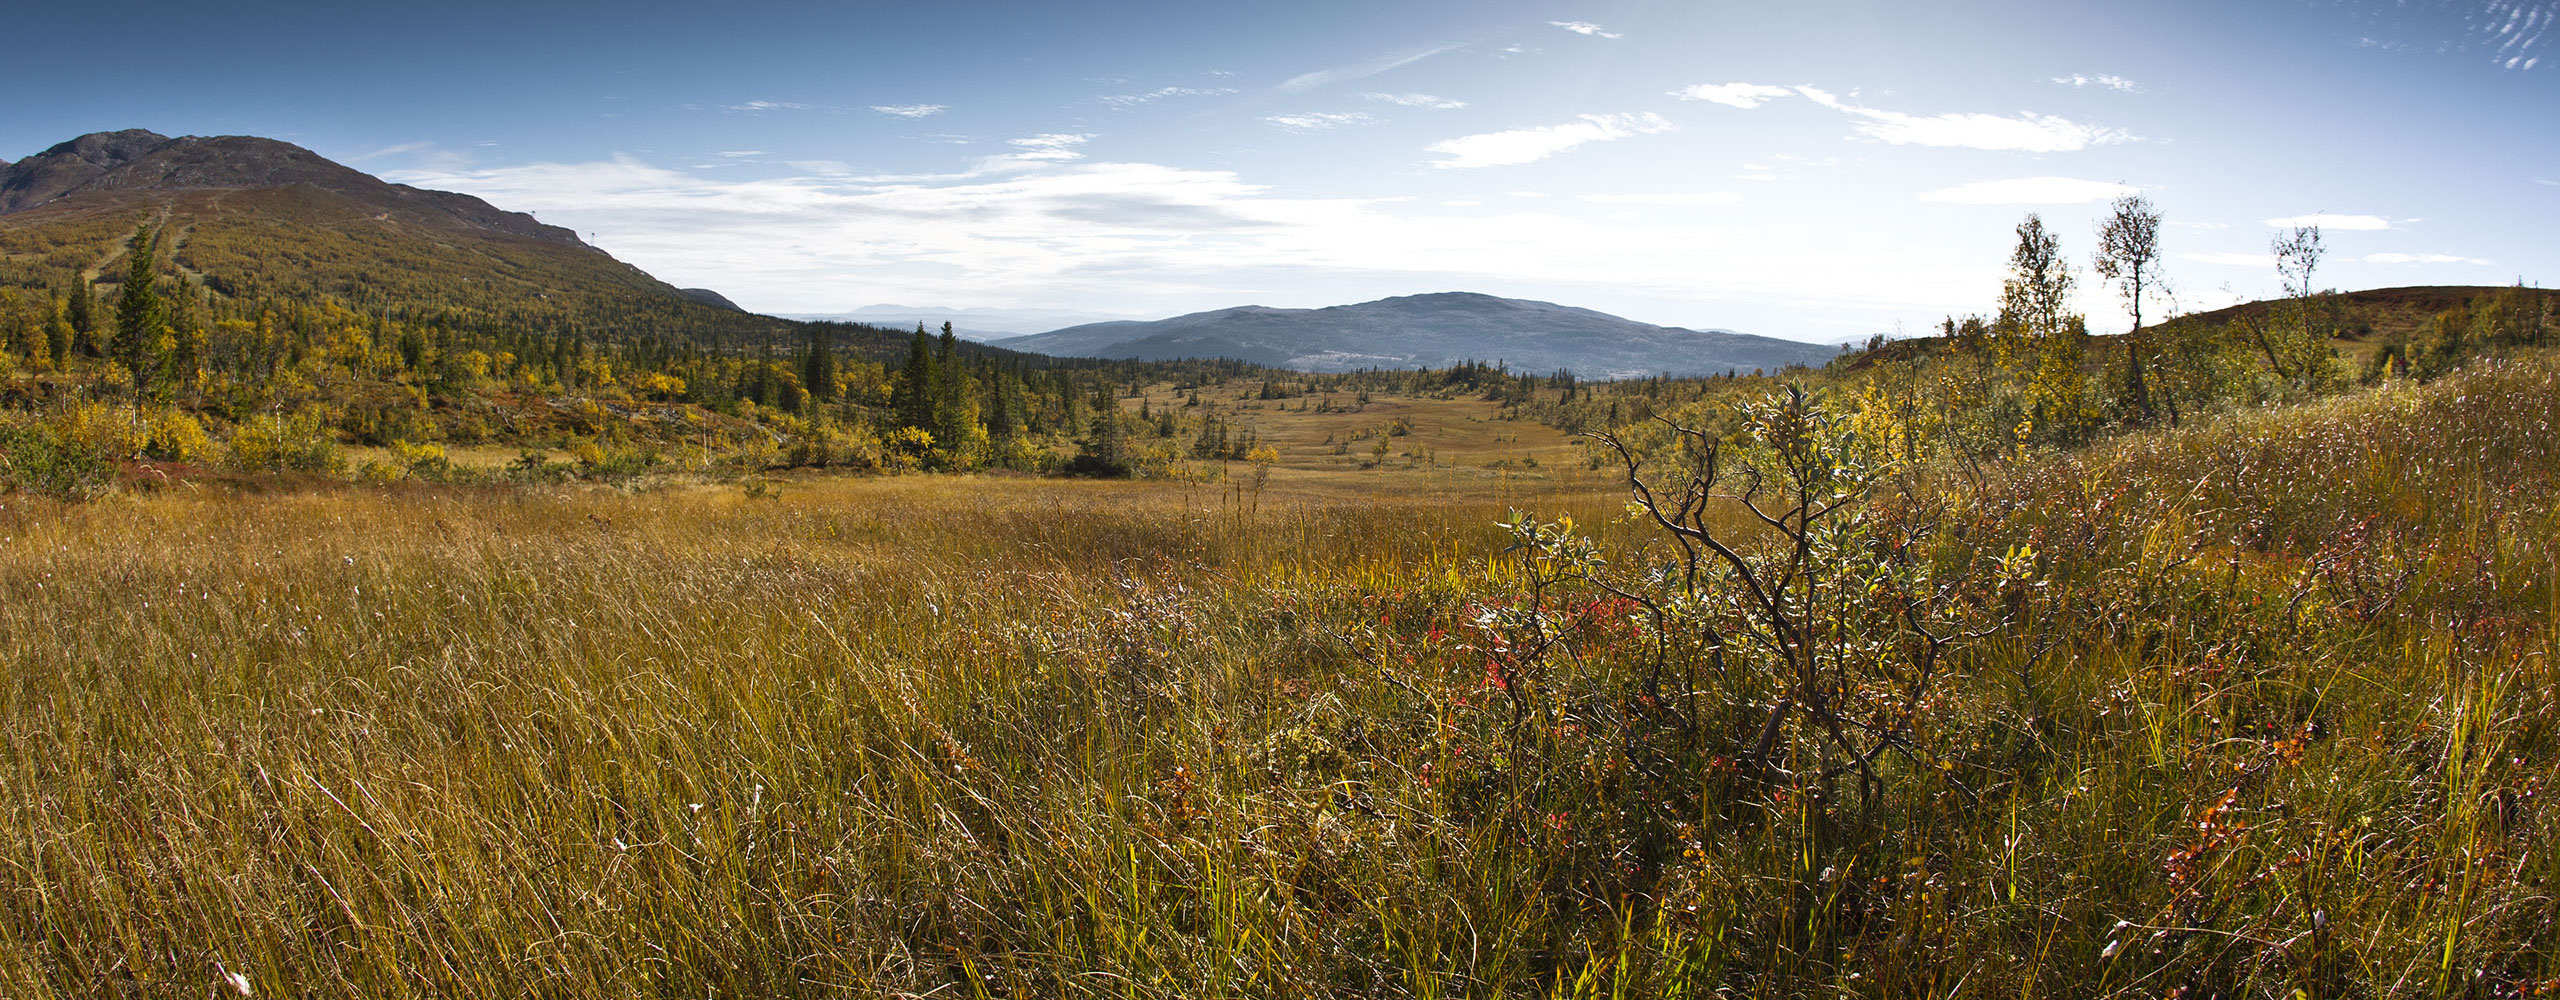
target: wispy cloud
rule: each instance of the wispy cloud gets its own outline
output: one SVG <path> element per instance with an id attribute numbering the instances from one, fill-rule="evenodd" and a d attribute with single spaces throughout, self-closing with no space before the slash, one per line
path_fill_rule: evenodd
<path id="1" fill-rule="evenodd" d="M 1592 194 L 1578 196 L 1578 200 L 1589 203 L 1607 205 L 1636 205 L 1674 207 L 1716 206 L 1737 204 L 1743 201 L 1742 195 L 1731 192 L 1699 192 L 1693 193 L 1619 194 Z"/>
<path id="2" fill-rule="evenodd" d="M 2093 203 L 2135 193 L 2140 189 L 2119 183 L 2053 176 L 2042 176 L 1981 181 L 1934 190 L 1918 195 L 1921 201 L 1957 204 L 1988 205 L 2052 205 Z"/>
<path id="3" fill-rule="evenodd" d="M 1425 149 L 1444 158 L 1431 163 L 1436 168 L 1461 169 L 1520 164 L 1544 159 L 1588 143 L 1672 131 L 1676 126 L 1658 114 L 1648 112 L 1639 114 L 1585 114 L 1577 121 L 1555 125 L 1465 136 L 1434 143 Z"/>
<path id="4" fill-rule="evenodd" d="M 763 150 L 733 150 L 731 151 L 721 151 L 718 155 L 725 158 L 748 158 L 766 155 Z"/>
<path id="5" fill-rule="evenodd" d="M 1289 79 L 1277 86 L 1282 92 L 1300 92 L 1351 80 L 1367 78 L 1412 64 L 1463 47 L 1455 43 L 1392 53 L 1359 63 L 1309 72 Z"/>
<path id="6" fill-rule="evenodd" d="M 2073 74 L 2065 76 L 2051 77 L 2053 83 L 2079 88 L 2095 86 L 2125 93 L 2139 93 L 2142 89 L 2136 82 L 2127 78 L 2111 74 Z"/>
<path id="7" fill-rule="evenodd" d="M 2484 259 L 2438 253 L 2413 254 L 2407 253 L 2386 252 L 2366 255 L 2359 259 L 2365 262 L 2379 264 L 2454 264 L 2487 265 L 2493 262 Z"/>
<path id="8" fill-rule="evenodd" d="M 1623 37 L 1621 33 L 1607 31 L 1602 26 L 1592 22 L 1575 20 L 1577 21 L 1548 21 L 1551 26 L 1582 35 L 1607 39 L 1617 39 Z"/>
<path id="9" fill-rule="evenodd" d="M 1468 102 L 1420 93 L 1393 93 L 1373 92 L 1364 95 L 1367 99 L 1407 107 L 1431 110 L 1451 110 L 1465 108 Z"/>
<path id="10" fill-rule="evenodd" d="M 811 106 L 804 103 L 761 100 L 751 100 L 739 104 L 721 105 L 719 110 L 736 113 L 758 113 L 770 111 L 793 110 L 808 110 Z"/>
<path id="11" fill-rule="evenodd" d="M 1077 148 L 1093 139 L 1092 134 L 1066 133 L 1045 133 L 1036 135 L 1008 140 L 1008 144 L 1016 148 L 1017 152 L 998 157 L 999 161 L 1013 163 L 1061 163 L 1082 159 L 1084 154 Z"/>
<path id="12" fill-rule="evenodd" d="M 1375 124 L 1379 119 L 1365 113 L 1357 112 L 1313 113 L 1287 114 L 1266 116 L 1264 120 L 1273 126 L 1296 132 L 1319 132 L 1350 125 Z"/>
<path id="13" fill-rule="evenodd" d="M 2427 51 L 2485 55 L 2490 64 L 2509 71 L 2530 71 L 2537 67 L 2560 25 L 2560 4 L 2547 0 L 2438 0 L 2429 4 L 2401 0 L 2390 5 L 2364 4 L 2357 14 L 2385 36 L 2361 35 L 2348 43 L 2354 47 L 2388 52 Z"/>
<path id="14" fill-rule="evenodd" d="M 2393 225 L 2388 219 L 2373 215 L 2347 215 L 2324 213 L 2315 213 L 2306 215 L 2266 219 L 2265 225 L 2277 228 L 2288 228 L 2316 226 L 2325 230 L 2346 231 L 2376 231 L 2393 229 Z"/>
<path id="15" fill-rule="evenodd" d="M 1177 86 L 1168 86 L 1144 93 L 1102 96 L 1098 99 L 1105 104 L 1118 108 L 1127 108 L 1145 105 L 1172 98 L 1222 96 L 1237 93 L 1234 88 L 1197 88 Z"/>
<path id="16" fill-rule="evenodd" d="M 941 114 L 947 110 L 947 106 L 938 104 L 911 104 L 907 105 L 872 105 L 869 110 L 888 116 L 911 119 L 919 119 Z"/>
<path id="17" fill-rule="evenodd" d="M 1983 113 L 1954 113 L 1920 116 L 1851 104 L 1826 91 L 1809 86 L 1797 86 L 1795 91 L 1823 106 L 1861 119 L 1853 128 L 1867 136 L 1891 144 L 2043 153 L 2076 151 L 2093 146 L 2130 141 L 2134 137 L 2121 130 L 2085 125 L 2057 116 L 2023 112 L 2014 117 Z"/>
<path id="18" fill-rule="evenodd" d="M 1754 109 L 1775 99 L 1791 96 L 1795 91 L 1787 87 L 1736 82 L 1724 84 L 1696 84 L 1670 93 L 1681 100 L 1707 101 L 1743 109 Z"/>
<path id="19" fill-rule="evenodd" d="M 342 158 L 344 162 L 362 162 L 382 157 L 425 151 L 434 148 L 434 143 L 426 141 L 416 141 L 389 146 Z"/>

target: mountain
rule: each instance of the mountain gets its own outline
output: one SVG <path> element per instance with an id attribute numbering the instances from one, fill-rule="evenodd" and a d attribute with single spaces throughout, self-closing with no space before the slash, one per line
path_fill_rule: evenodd
<path id="1" fill-rule="evenodd" d="M 293 301 L 330 297 L 365 311 L 553 333 L 573 331 L 604 339 L 673 338 L 711 344 L 742 344 L 788 337 L 795 325 L 695 298 L 581 241 L 573 232 L 465 195 L 388 183 L 289 143 L 251 136 L 177 137 L 131 129 L 85 135 L 0 167 L 0 284 L 58 288 L 118 281 L 125 241 L 139 224 L 154 226 L 176 269 L 220 297 Z"/>
<path id="2" fill-rule="evenodd" d="M 1093 323 L 994 343 L 1009 349 L 1055 355 L 1125 359 L 1228 358 L 1307 371 L 1337 372 L 1376 368 L 1444 367 L 1466 361 L 1502 362 L 1519 371 L 1568 370 L 1587 378 L 1625 378 L 1660 374 L 1689 375 L 1821 364 L 1839 353 L 1837 347 L 1715 330 L 1702 331 L 1646 324 L 1586 309 L 1472 293 L 1453 292 L 1407 296 L 1313 310 L 1244 306 L 1145 322 L 1127 321 Z"/>
<path id="3" fill-rule="evenodd" d="M 390 184 L 326 159 L 301 147 L 270 139 L 243 136 L 167 138 L 143 129 L 86 135 L 54 147 L 0 172 L 0 216 L 35 209 L 67 197 L 94 192 L 161 192 L 246 190 L 304 185 L 335 192 L 438 228 L 502 233 L 584 248 L 571 229 L 541 224 L 528 214 L 502 211 L 475 197 Z"/>
<path id="4" fill-rule="evenodd" d="M 1067 310 L 983 307 L 957 309 L 883 304 L 833 314 L 785 314 L 787 318 L 814 321 L 855 322 L 909 329 L 921 324 L 936 332 L 944 322 L 951 322 L 958 338 L 990 342 L 1023 335 L 1022 331 L 1054 330 L 1067 326 L 1118 319 L 1123 317 Z"/>
<path id="5" fill-rule="evenodd" d="M 677 290 L 679 294 L 692 301 L 702 304 L 734 311 L 745 312 L 745 310 L 715 290 L 703 288 L 684 288 Z"/>

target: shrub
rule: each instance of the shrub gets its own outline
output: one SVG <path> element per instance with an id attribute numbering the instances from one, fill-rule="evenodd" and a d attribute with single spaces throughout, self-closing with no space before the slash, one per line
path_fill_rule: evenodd
<path id="1" fill-rule="evenodd" d="M 230 443 L 231 465 L 249 471 L 292 471 L 337 474 L 344 471 L 345 462 L 322 414 L 315 408 L 304 408 L 289 417 L 271 413 L 257 416 L 239 425 Z"/>
<path id="2" fill-rule="evenodd" d="M 72 500 L 88 499 L 106 491 L 113 484 L 115 466 L 112 458 L 79 439 L 65 435 L 58 426 L 29 420 L 0 422 L 0 490 L 18 490 Z"/>
<path id="3" fill-rule="evenodd" d="M 177 462 L 198 462 L 213 454 L 213 443 L 201 424 L 191 414 L 172 408 L 164 408 L 147 417 L 146 438 L 141 450 L 147 456 L 157 460 Z"/>

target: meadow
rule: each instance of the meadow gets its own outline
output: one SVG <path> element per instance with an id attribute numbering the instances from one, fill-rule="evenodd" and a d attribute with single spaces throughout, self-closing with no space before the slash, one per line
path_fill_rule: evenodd
<path id="1" fill-rule="evenodd" d="M 641 486 L 185 481 L 82 503 L 0 494 L 0 996 L 407 996 L 2534 996 L 2560 993 L 2552 785 L 2560 776 L 2559 373 L 2526 359 L 2022 457 L 1986 476 L 1904 467 L 1867 479 L 1783 612 L 1823 642 L 1806 678 L 1738 635 L 1766 622 L 1677 583 L 1678 547 L 1562 434 L 1421 398 L 1260 424 L 1281 460 L 1232 466 L 1224 479 L 1123 482 L 992 476 L 804 477 Z M 1785 532 L 1719 500 L 1691 519 L 1757 566 L 1785 565 Z M 1413 418 L 1390 463 L 1343 462 L 1326 446 L 1397 413 Z"/>

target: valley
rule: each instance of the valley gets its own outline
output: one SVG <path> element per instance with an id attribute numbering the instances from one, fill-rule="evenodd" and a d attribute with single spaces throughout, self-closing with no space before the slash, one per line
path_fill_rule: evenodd
<path id="1" fill-rule="evenodd" d="M 2520 283 L 2325 290 L 2304 279 L 2286 296 L 2089 335 L 2031 213 L 1996 310 L 1849 349 L 1647 325 L 1525 298 L 1438 292 L 1314 310 L 1232 309 L 978 343 L 947 329 L 769 317 L 656 279 L 561 230 L 466 196 L 391 185 L 274 140 L 92 134 L 0 168 L 0 888 L 0 996 L 655 997 L 2545 996 L 2559 989 L 2560 585 L 2560 295 Z"/>

